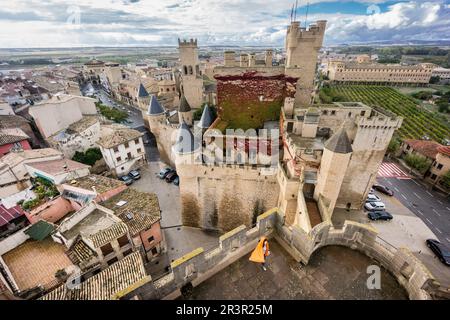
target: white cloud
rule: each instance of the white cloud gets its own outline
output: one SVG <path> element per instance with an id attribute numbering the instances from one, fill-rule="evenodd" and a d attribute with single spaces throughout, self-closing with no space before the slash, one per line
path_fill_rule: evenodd
<path id="1" fill-rule="evenodd" d="M 267 0 L 145 0 L 138 1 L 122 0 L 69 0 L 63 2 L 59 0 L 16 0 L 3 3 L 0 9 L 0 47 L 33 47 L 95 45 L 175 45 L 177 37 L 198 37 L 201 44 L 257 44 L 282 45 L 289 20 L 289 11 L 293 1 Z M 416 1 L 395 3 L 385 12 L 371 15 L 327 14 L 311 14 L 308 20 L 321 19 L 329 19 L 326 41 L 330 43 L 401 38 L 410 39 L 420 38 L 427 39 L 443 37 L 450 34 L 449 4 L 443 1 L 431 0 L 426 2 Z M 66 22 L 70 14 L 66 10 L 73 5 L 79 6 L 81 15 L 81 24 L 79 28 L 68 27 Z M 362 0 L 358 1 L 368 5 L 385 2 L 381 0 Z M 334 2 L 338 0 L 311 0 L 311 4 L 319 2 Z"/>

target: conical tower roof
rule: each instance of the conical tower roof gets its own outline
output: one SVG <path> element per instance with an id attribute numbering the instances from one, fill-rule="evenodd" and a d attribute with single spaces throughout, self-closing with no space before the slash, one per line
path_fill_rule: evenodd
<path id="1" fill-rule="evenodd" d="M 147 91 L 141 82 L 140 85 L 138 89 L 138 97 L 148 97 L 149 95 Z"/>
<path id="2" fill-rule="evenodd" d="M 341 154 L 351 153 L 353 150 L 349 139 L 347 135 L 346 130 L 342 127 L 335 133 L 333 135 L 330 139 L 326 141 L 324 147 L 329 150 L 336 153 L 343 153 Z"/>
<path id="3" fill-rule="evenodd" d="M 207 105 L 209 104 L 205 104 L 201 118 L 198 124 L 197 125 L 199 128 L 206 129 L 210 127 L 214 120 L 213 114 L 211 108 Z"/>
<path id="4" fill-rule="evenodd" d="M 180 103 L 179 112 L 190 112 L 191 110 L 191 108 L 187 100 L 184 95 L 182 95 Z"/>
<path id="5" fill-rule="evenodd" d="M 151 95 L 151 97 L 148 110 L 148 114 L 151 115 L 158 115 L 164 113 L 164 110 L 158 101 L 155 95 Z"/>
<path id="6" fill-rule="evenodd" d="M 190 153 L 198 149 L 199 145 L 200 147 L 199 141 L 196 140 L 188 125 L 183 121 L 178 131 L 176 142 L 174 146 L 173 147 L 174 152 L 181 154 L 186 153 Z"/>

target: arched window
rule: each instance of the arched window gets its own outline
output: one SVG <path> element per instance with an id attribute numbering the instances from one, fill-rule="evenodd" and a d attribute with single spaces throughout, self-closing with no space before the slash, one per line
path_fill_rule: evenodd
<path id="1" fill-rule="evenodd" d="M 188 72 L 187 66 L 183 66 L 185 76 L 186 74 L 187 76 Z"/>
<path id="2" fill-rule="evenodd" d="M 189 74 L 192 75 L 193 74 L 193 70 L 192 66 L 189 66 Z"/>

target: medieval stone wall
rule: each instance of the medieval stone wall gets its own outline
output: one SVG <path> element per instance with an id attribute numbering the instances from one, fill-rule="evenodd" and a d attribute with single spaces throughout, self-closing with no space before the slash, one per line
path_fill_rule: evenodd
<path id="1" fill-rule="evenodd" d="M 268 175 L 262 169 L 248 166 L 235 166 L 178 165 L 177 170 L 180 177 L 180 190 L 183 225 L 221 231 L 228 231 L 242 224 L 249 226 L 255 223 L 258 215 L 277 205 L 279 193 L 279 185 L 276 179 L 275 170 Z"/>
<path id="2" fill-rule="evenodd" d="M 330 245 L 341 245 L 360 251 L 372 258 L 388 270 L 407 291 L 410 299 L 432 299 L 430 293 L 440 286 L 427 269 L 408 249 L 388 247 L 377 235 L 377 231 L 369 226 L 350 221 L 346 221 L 342 229 L 336 229 L 328 222 L 320 223 L 308 234 L 296 226 L 289 228 L 284 224 L 284 219 L 279 214 L 277 208 L 273 208 L 258 217 L 256 226 L 250 229 L 243 226 L 238 227 L 220 237 L 218 246 L 207 251 L 202 248 L 198 248 L 171 263 L 171 269 L 169 273 L 158 279 L 137 284 L 119 293 L 115 298 L 120 299 L 173 299 L 180 296 L 182 287 L 188 284 L 196 286 L 253 250 L 260 236 L 274 237 L 296 260 L 307 264 L 313 253 L 319 248 Z"/>

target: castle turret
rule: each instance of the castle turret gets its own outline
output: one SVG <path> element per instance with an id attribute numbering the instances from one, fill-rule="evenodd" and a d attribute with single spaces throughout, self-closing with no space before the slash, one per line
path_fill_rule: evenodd
<path id="1" fill-rule="evenodd" d="M 351 144 L 346 132 L 345 128 L 341 127 L 325 144 L 320 167 L 318 174 L 317 184 L 314 193 L 314 199 L 319 202 L 327 203 L 330 214 L 332 213 L 337 201 L 350 159 L 353 151 Z"/>
<path id="2" fill-rule="evenodd" d="M 192 110 L 187 100 L 184 95 L 181 98 L 180 104 L 178 112 L 179 118 L 179 122 L 182 123 L 184 122 L 190 126 L 192 126 L 193 122 L 192 117 Z"/>
<path id="3" fill-rule="evenodd" d="M 193 165 L 199 160 L 198 157 L 201 146 L 200 139 L 196 139 L 193 134 L 187 123 L 182 122 L 178 130 L 178 131 L 175 143 L 172 147 L 172 151 L 175 156 L 175 163 L 177 168 L 182 174 L 182 165 Z"/>
<path id="4" fill-rule="evenodd" d="M 212 111 L 208 104 L 205 104 L 201 118 L 197 125 L 200 129 L 205 130 L 209 128 L 214 121 L 214 116 Z"/>
<path id="5" fill-rule="evenodd" d="M 200 108 L 203 101 L 203 82 L 198 55 L 197 39 L 191 39 L 188 41 L 178 39 L 179 47 L 180 61 L 182 68 L 182 91 L 190 105 L 194 108 Z"/>
<path id="6" fill-rule="evenodd" d="M 137 97 L 139 106 L 141 110 L 145 110 L 146 108 L 147 105 L 148 107 L 150 100 L 150 96 L 149 94 L 142 83 L 141 82 L 137 90 Z"/>
<path id="7" fill-rule="evenodd" d="M 157 135 L 160 124 L 164 121 L 165 117 L 165 112 L 163 108 L 158 101 L 156 96 L 155 95 L 151 95 L 149 104 L 147 114 L 150 130 L 153 134 Z"/>

